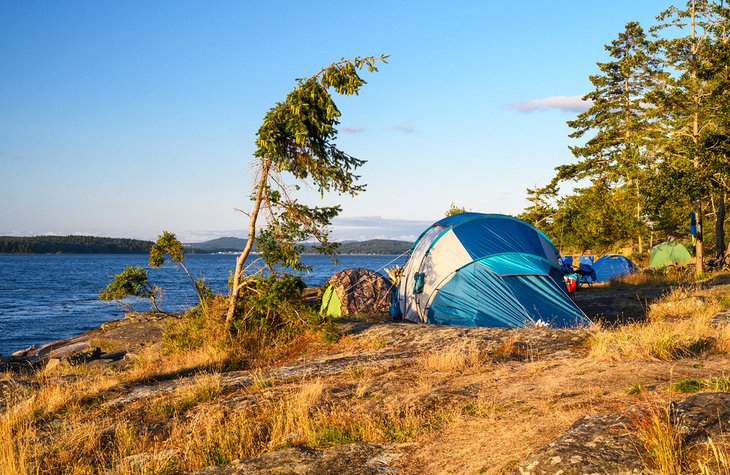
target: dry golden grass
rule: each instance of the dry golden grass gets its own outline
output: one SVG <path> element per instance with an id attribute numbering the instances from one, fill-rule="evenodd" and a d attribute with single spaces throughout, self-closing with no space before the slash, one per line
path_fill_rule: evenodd
<path id="1" fill-rule="evenodd" d="M 730 475 L 730 444 L 726 443 L 722 444 L 715 443 L 712 439 L 708 439 L 702 448 L 704 453 L 697 462 L 700 475 Z"/>
<path id="2" fill-rule="evenodd" d="M 479 350 L 473 346 L 456 346 L 435 352 L 427 352 L 422 354 L 419 359 L 417 366 L 428 372 L 469 373 L 477 373 L 484 369 L 485 364 L 481 357 Z"/>
<path id="3" fill-rule="evenodd" d="M 702 308 L 677 310 L 689 297 L 676 288 L 660 301 L 677 305 L 643 323 L 612 329 L 594 328 L 589 358 L 536 359 L 515 334 L 487 354 L 468 344 L 425 354 L 396 368 L 354 365 L 333 376 L 294 383 L 269 379 L 269 365 L 325 348 L 349 354 L 375 353 L 386 344 L 346 337 L 329 347 L 310 333 L 265 353 L 249 363 L 253 384 L 245 388 L 227 388 L 224 396 L 220 372 L 228 369 L 233 355 L 215 344 L 162 356 L 152 348 L 136 356 L 135 362 L 125 370 L 102 370 L 62 365 L 34 376 L 37 388 L 27 390 L 0 415 L 0 475 L 50 473 L 114 473 L 120 475 L 192 471 L 246 457 L 257 456 L 281 447 L 304 445 L 317 448 L 360 441 L 375 443 L 418 441 L 420 447 L 432 440 L 432 452 L 422 451 L 424 458 L 407 467 L 427 473 L 474 473 L 504 467 L 523 459 L 533 449 L 549 442 L 582 415 L 611 412 L 636 403 L 636 397 L 626 394 L 625 387 L 636 386 L 644 396 L 667 395 L 666 370 L 674 359 L 706 353 L 730 353 L 730 330 L 710 325 L 709 317 L 728 296 L 694 287 L 690 296 L 701 296 Z M 661 474 L 679 473 L 676 467 L 704 474 L 728 474 L 728 448 L 724 439 L 708 443 L 703 449 L 677 447 L 660 411 L 636 424 L 647 448 L 657 455 L 650 463 Z M 104 407 L 107 390 L 115 397 L 129 383 L 149 382 L 152 387 L 161 379 L 179 378 L 178 389 L 114 409 Z M 724 370 L 717 361 L 713 373 L 699 374 L 686 369 L 679 377 L 708 378 Z M 455 460 L 443 458 L 443 446 L 453 447 Z"/>
<path id="4" fill-rule="evenodd" d="M 650 321 L 657 321 L 667 319 L 692 318 L 701 318 L 710 317 L 724 308 L 720 296 L 710 294 L 707 290 L 701 296 L 699 290 L 693 287 L 684 286 L 682 287 L 676 287 L 663 297 L 659 299 L 650 306 L 648 316 Z"/>
<path id="5" fill-rule="evenodd" d="M 37 470 L 33 470 L 33 465 L 31 461 L 32 441 L 35 437 L 35 432 L 30 418 L 25 414 L 12 408 L 8 408 L 0 417 L 0 475 L 23 475 L 37 472 Z"/>
<path id="6" fill-rule="evenodd" d="M 648 272 L 638 272 L 626 275 L 618 279 L 611 280 L 607 286 L 612 287 L 627 285 L 634 286 L 663 286 L 667 285 L 667 279 L 665 275 Z"/>
<path id="7" fill-rule="evenodd" d="M 290 398 L 283 401 L 274 409 L 271 419 L 272 426 L 269 444 L 271 448 L 285 446 L 294 441 L 310 439 L 313 431 L 312 421 L 310 419 L 310 410 L 320 401 L 324 387 L 321 381 L 317 380 L 305 384 Z"/>
<path id="8" fill-rule="evenodd" d="M 213 374 L 202 373 L 195 376 L 190 383 L 184 385 L 176 389 L 172 394 L 166 395 L 153 404 L 150 410 L 151 414 L 165 414 L 172 415 L 182 413 L 199 404 L 212 400 L 222 393 L 223 389 L 220 374 L 215 373 Z"/>
<path id="9" fill-rule="evenodd" d="M 698 356 L 711 352 L 730 353 L 730 328 L 711 324 L 710 318 L 725 307 L 726 294 L 693 288 L 680 287 L 674 289 L 651 306 L 649 318 L 646 322 L 631 324 L 615 328 L 604 329 L 597 326 L 592 333 L 590 343 L 590 355 L 595 358 L 614 360 L 625 358 L 653 358 L 667 360 Z"/>
<path id="10" fill-rule="evenodd" d="M 631 422 L 630 429 L 634 431 L 643 444 L 646 451 L 648 465 L 654 469 L 656 474 L 667 475 L 681 475 L 687 473 L 687 449 L 684 444 L 682 436 L 676 431 L 672 422 L 669 407 L 651 406 L 644 412 L 634 417 Z"/>
<path id="11" fill-rule="evenodd" d="M 121 375 L 122 380 L 127 383 L 148 380 L 163 375 L 177 374 L 189 371 L 199 371 L 203 370 L 218 371 L 224 366 L 231 357 L 230 352 L 215 345 L 206 345 L 204 347 L 186 352 L 175 353 L 161 357 L 156 349 L 150 348 L 133 356 L 134 360 L 133 366 Z"/>
<path id="12" fill-rule="evenodd" d="M 726 353 L 730 347 L 730 331 L 726 328 L 720 328 L 710 325 L 708 318 L 692 318 L 673 322 L 663 321 L 631 324 L 613 329 L 600 329 L 592 332 L 590 344 L 590 356 L 594 358 L 614 360 L 625 358 L 652 358 L 667 360 L 699 356 L 713 351 Z"/>

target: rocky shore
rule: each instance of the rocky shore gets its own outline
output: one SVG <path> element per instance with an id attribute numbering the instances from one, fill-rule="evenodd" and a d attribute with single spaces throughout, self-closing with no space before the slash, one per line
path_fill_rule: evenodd
<path id="1" fill-rule="evenodd" d="M 730 359 L 725 352 L 670 359 L 590 356 L 590 342 L 596 329 L 502 329 L 435 326 L 384 322 L 342 321 L 340 341 L 330 345 L 318 345 L 265 367 L 219 371 L 215 397 L 162 418 L 149 416 L 149 408 L 192 385 L 200 373 L 193 371 L 112 384 L 93 397 L 93 409 L 161 434 L 168 433 L 180 417 L 186 421 L 258 407 L 268 410 L 310 385 L 318 385 L 320 393 L 309 414 L 325 409 L 338 417 L 351 417 L 353 422 L 395 420 L 412 417 L 414 426 L 390 427 L 395 432 L 377 443 L 367 435 L 334 438 L 329 442 L 275 446 L 255 456 L 226 460 L 187 473 L 224 474 L 306 474 L 506 473 L 521 474 L 652 473 L 653 463 L 639 430 L 643 420 L 664 414 L 684 445 L 708 458 L 709 446 L 728 447 L 726 428 L 730 420 L 730 393 L 705 389 L 695 394 L 679 392 L 673 384 L 684 379 L 702 381 L 725 376 Z M 52 373 L 57 366 L 75 366 L 118 371 L 136 363 L 139 353 L 154 351 L 160 344 L 165 318 L 135 313 L 77 337 L 26 350 L 2 361 L 5 374 L 0 390 L 4 405 L 21 397 L 35 372 Z M 127 455 L 123 462 L 144 464 L 157 457 L 178 460 L 183 447 L 168 447 L 156 453 L 143 452 Z M 597 291 L 591 298 L 596 309 L 604 305 L 600 298 L 617 300 L 621 292 L 606 293 L 602 298 Z M 724 308 L 712 320 L 719 327 L 727 327 L 729 314 Z M 620 318 L 638 319 L 626 306 Z M 618 320 L 618 306 L 614 304 L 614 320 Z"/>

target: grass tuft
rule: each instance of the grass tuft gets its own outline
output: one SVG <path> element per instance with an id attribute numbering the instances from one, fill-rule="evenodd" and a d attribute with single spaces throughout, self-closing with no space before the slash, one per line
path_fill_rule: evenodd
<path id="1" fill-rule="evenodd" d="M 651 406 L 645 411 L 633 417 L 630 424 L 630 429 L 634 431 L 642 443 L 645 450 L 644 457 L 655 473 L 663 475 L 681 475 L 687 473 L 687 451 L 682 438 L 673 425 L 669 407 Z"/>

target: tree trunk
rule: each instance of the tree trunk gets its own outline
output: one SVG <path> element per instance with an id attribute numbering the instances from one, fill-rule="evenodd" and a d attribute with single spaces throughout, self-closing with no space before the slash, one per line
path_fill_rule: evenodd
<path id="1" fill-rule="evenodd" d="M 699 138 L 699 112 L 701 100 L 701 96 L 698 92 L 698 83 L 696 66 L 693 66 L 692 75 L 693 87 L 695 92 L 694 99 L 694 110 L 692 114 L 692 138 L 694 146 L 692 153 L 693 163 L 695 169 L 700 169 L 700 162 L 698 154 Z M 695 275 L 699 277 L 704 272 L 703 265 L 702 219 L 701 210 L 701 203 L 695 202 L 696 228 L 696 239 L 695 243 L 696 261 Z M 695 0 L 692 0 L 691 9 L 691 24 L 692 54 L 697 54 L 700 46 L 696 40 L 696 9 Z"/>
<path id="2" fill-rule="evenodd" d="M 233 281 L 230 292 L 229 298 L 228 309 L 226 317 L 226 328 L 230 328 L 232 322 L 235 315 L 236 305 L 242 284 L 242 277 L 244 263 L 250 254 L 255 240 L 257 219 L 260 211 L 271 165 L 269 160 L 261 162 L 261 175 L 258 181 L 256 195 L 252 212 L 250 216 L 247 241 L 243 250 L 236 260 L 236 268 L 233 277 Z"/>
<path id="3" fill-rule="evenodd" d="M 636 190 L 637 206 L 636 217 L 639 224 L 638 237 L 638 250 L 639 254 L 643 254 L 643 245 L 641 219 L 641 212 L 640 191 L 638 179 L 636 181 Z"/>
<path id="4" fill-rule="evenodd" d="M 725 214 L 725 202 L 726 194 L 723 190 L 719 195 L 716 217 L 716 224 L 715 228 L 716 236 L 716 258 L 721 260 L 724 256 L 725 250 L 725 236 L 724 232 Z"/>
<path id="5" fill-rule="evenodd" d="M 190 280 L 192 284 L 198 298 L 201 309 L 206 316 L 208 312 L 208 303 L 205 298 L 200 289 L 195 279 L 184 264 L 181 261 L 179 264 L 182 268 Z"/>

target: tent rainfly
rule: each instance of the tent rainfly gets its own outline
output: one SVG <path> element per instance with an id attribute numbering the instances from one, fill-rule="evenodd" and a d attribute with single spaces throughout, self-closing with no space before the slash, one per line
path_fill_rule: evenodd
<path id="1" fill-rule="evenodd" d="M 560 268 L 560 256 L 556 248 L 543 233 L 524 221 L 509 216 L 497 214 L 462 213 L 442 219 L 431 226 L 414 242 L 397 291 L 397 306 L 403 318 L 415 322 L 472 326 L 507 327 L 522 327 L 526 325 L 548 325 L 560 327 L 588 324 L 589 320 L 568 295 Z"/>

